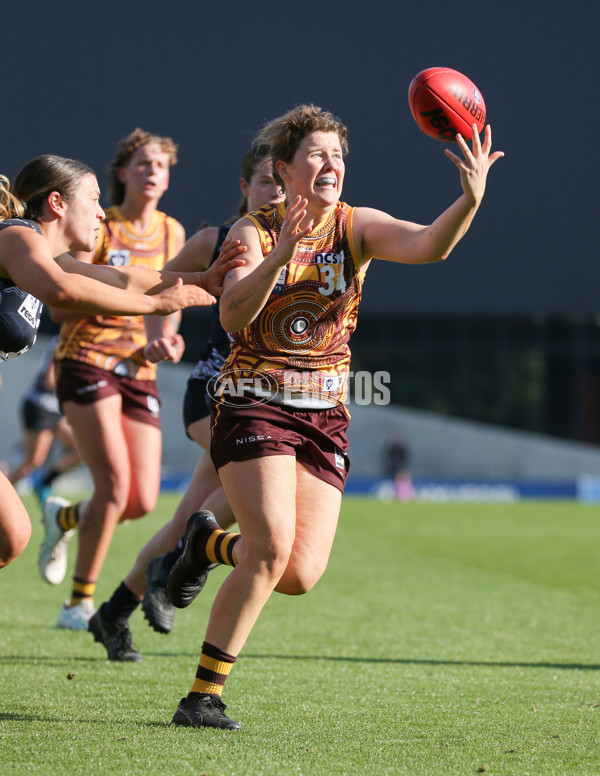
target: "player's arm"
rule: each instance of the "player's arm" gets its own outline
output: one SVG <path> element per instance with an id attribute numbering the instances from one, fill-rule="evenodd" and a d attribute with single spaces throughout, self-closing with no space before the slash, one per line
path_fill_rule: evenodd
<path id="1" fill-rule="evenodd" d="M 160 313 L 167 314 L 188 306 L 215 302 L 212 296 L 196 286 L 183 286 L 181 281 L 156 293 L 145 294 L 135 293 L 128 289 L 98 281 L 93 272 L 94 268 L 111 270 L 80 262 L 66 254 L 54 260 L 45 238 L 32 230 L 19 227 L 4 229 L 0 237 L 0 274 L 11 278 L 14 283 L 49 306 L 90 314 L 104 314 L 127 315 Z M 63 264 L 69 265 L 69 271 L 63 270 Z"/>
<path id="2" fill-rule="evenodd" d="M 225 277 L 223 291 L 220 303 L 220 323 L 227 332 L 234 332 L 250 324 L 263 308 L 276 282 L 281 270 L 294 255 L 298 242 L 310 232 L 312 223 L 300 229 L 300 223 L 306 215 L 306 200 L 298 197 L 288 206 L 277 244 L 272 252 L 263 257 L 258 230 L 248 218 L 241 218 L 232 228 L 229 234 L 231 240 L 239 243 L 247 249 L 244 255 L 246 262 L 244 266 L 233 269 Z"/>
<path id="3" fill-rule="evenodd" d="M 144 322 L 146 331 L 147 343 L 144 349 L 144 354 L 147 360 L 156 363 L 166 360 L 170 360 L 174 363 L 179 363 L 185 351 L 185 342 L 178 332 L 181 321 L 181 310 L 167 316 L 144 316 Z M 174 224 L 174 257 L 180 254 L 185 245 L 185 230 L 177 220 Z M 168 265 L 168 260 L 162 270 Z"/>
<path id="4" fill-rule="evenodd" d="M 65 272 L 73 272 L 86 275 L 109 285 L 138 293 L 149 294 L 157 293 L 173 285 L 181 275 L 184 284 L 195 284 L 207 291 L 206 275 L 202 272 L 180 270 L 176 271 L 155 270 L 139 265 L 118 267 L 93 263 L 94 252 L 73 252 L 60 256 L 56 260 Z M 175 222 L 175 252 L 177 256 L 183 248 L 185 243 L 185 232 L 180 222 Z"/>
<path id="5" fill-rule="evenodd" d="M 167 268 L 192 272 L 202 267 L 209 267 L 205 274 L 211 278 L 211 291 L 218 295 L 222 293 L 225 274 L 234 267 L 243 265 L 246 259 L 241 257 L 245 250 L 237 241 L 225 240 L 218 258 L 214 263 L 210 265 L 218 237 L 218 229 L 209 227 L 193 236 L 185 245 L 177 256 L 166 265 Z M 176 331 L 169 332 L 168 325 L 172 322 L 171 318 L 165 320 L 165 328 L 161 327 L 162 319 L 146 318 L 146 329 L 149 342 L 145 349 L 146 359 L 155 362 L 169 359 L 177 362 L 181 359 L 185 347 L 183 339 Z"/>
<path id="6" fill-rule="evenodd" d="M 73 310 L 48 306 L 47 309 L 51 320 L 55 323 L 61 324 L 67 321 L 83 317 L 85 314 L 73 311 Z M 70 255 L 82 262 L 92 264 L 95 253 L 94 251 L 89 252 L 77 251 L 73 251 Z"/>
<path id="7" fill-rule="evenodd" d="M 129 266 L 115 267 L 107 265 L 93 264 L 75 257 L 69 254 L 63 254 L 55 259 L 64 272 L 83 275 L 108 285 L 135 293 L 148 294 L 158 293 L 173 285 L 181 275 L 183 284 L 193 284 L 203 288 L 203 279 L 204 273 L 178 273 L 155 270 L 140 266 Z"/>
<path id="8" fill-rule="evenodd" d="M 158 294 L 174 286 L 180 281 L 184 285 L 197 286 L 199 299 L 205 299 L 195 304 L 212 304 L 217 300 L 213 297 L 221 292 L 223 278 L 229 269 L 242 265 L 244 261 L 238 254 L 243 252 L 239 247 L 234 251 L 225 252 L 207 271 L 187 272 L 177 272 L 166 270 L 155 270 L 141 266 L 125 267 L 116 267 L 82 262 L 67 254 L 62 255 L 55 260 L 66 273 L 76 273 L 124 290 L 144 294 Z"/>
<path id="9" fill-rule="evenodd" d="M 491 128 L 487 125 L 483 147 L 475 126 L 473 130 L 472 151 L 462 137 L 458 137 L 457 141 L 463 153 L 462 159 L 448 149 L 444 152 L 457 166 L 461 174 L 462 195 L 430 225 L 426 226 L 399 220 L 383 212 L 366 208 L 357 208 L 355 212 L 355 235 L 361 248 L 364 263 L 373 257 L 391 261 L 418 264 L 444 260 L 467 231 L 483 198 L 488 172 L 493 163 L 504 155 L 501 151 L 491 154 Z"/>
<path id="10" fill-rule="evenodd" d="M 113 286 L 123 288 L 141 293 L 155 293 L 173 284 L 180 275 L 184 284 L 195 284 L 206 289 L 205 275 L 193 266 L 166 268 L 169 261 L 161 271 L 151 269 L 140 265 L 115 267 L 101 264 L 93 264 L 93 253 L 74 252 L 70 255 L 80 262 L 90 265 L 91 269 L 87 271 L 69 261 L 69 254 L 59 258 L 61 265 L 65 271 L 85 272 L 91 276 Z M 182 226 L 176 221 L 175 250 L 175 256 L 171 261 L 175 260 L 185 247 L 185 233 Z"/>
<path id="11" fill-rule="evenodd" d="M 168 261 L 163 269 L 179 272 L 192 272 L 206 270 L 209 266 L 217 241 L 219 231 L 217 227 L 207 227 L 197 232 L 188 239 L 176 256 Z"/>

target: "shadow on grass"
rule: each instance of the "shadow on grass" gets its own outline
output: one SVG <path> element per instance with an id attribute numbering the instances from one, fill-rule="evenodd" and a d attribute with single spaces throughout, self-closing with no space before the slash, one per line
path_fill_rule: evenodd
<path id="1" fill-rule="evenodd" d="M 169 721 L 144 722 L 136 721 L 107 721 L 106 718 L 100 717 L 96 718 L 78 718 L 78 724 L 100 724 L 103 726 L 112 725 L 120 729 L 125 725 L 130 725 L 134 727 L 150 728 L 162 728 L 175 729 Z M 73 721 L 71 717 L 58 717 L 40 716 L 17 713 L 0 713 L 0 722 L 4 721 L 17 722 L 25 722 L 29 723 L 36 722 L 58 724 L 71 724 Z M 125 736 L 122 740 L 126 740 Z"/>
<path id="2" fill-rule="evenodd" d="M 243 654 L 242 659 L 267 660 L 312 661 L 324 661 L 361 664 L 444 666 L 490 667 L 507 668 L 536 668 L 560 670 L 586 670 L 591 671 L 600 670 L 600 664 L 567 663 L 542 661 L 538 662 L 508 661 L 489 661 L 405 658 L 380 658 L 314 655 L 249 654 Z M 95 657 L 69 656 L 61 659 L 55 656 L 21 655 L 2 655 L 0 659 L 0 664 L 39 663 L 61 667 L 67 667 L 73 663 L 89 663 L 108 662 L 105 657 Z M 151 657 L 173 659 L 184 658 L 197 659 L 198 655 L 194 653 L 179 653 L 145 652 L 145 657 Z"/>
<path id="3" fill-rule="evenodd" d="M 546 662 L 488 661 L 447 660 L 408 658 L 377 658 L 333 656 L 310 656 L 263 654 L 243 654 L 244 659 L 266 659 L 306 661 L 317 660 L 337 662 L 400 665 L 460 666 L 477 667 L 524 668 L 544 668 L 568 670 L 600 670 L 600 664 L 562 663 Z"/>
<path id="4" fill-rule="evenodd" d="M 39 722 L 57 724 L 63 723 L 66 720 L 56 717 L 45 717 L 15 713 L 0 713 L 0 721 L 25 722 Z"/>
<path id="5" fill-rule="evenodd" d="M 7 665 L 24 663 L 35 664 L 42 663 L 49 666 L 62 667 L 68 668 L 72 663 L 88 663 L 92 664 L 98 662 L 98 659 L 94 657 L 74 656 L 70 654 L 61 658 L 54 655 L 50 656 L 32 655 L 0 655 L 0 665 Z"/>

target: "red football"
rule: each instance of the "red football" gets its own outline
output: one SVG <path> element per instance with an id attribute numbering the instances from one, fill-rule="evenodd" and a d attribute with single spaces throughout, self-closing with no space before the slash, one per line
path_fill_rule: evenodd
<path id="1" fill-rule="evenodd" d="M 472 137 L 471 126 L 475 123 L 480 133 L 486 124 L 486 109 L 482 94 L 470 79 L 456 70 L 442 67 L 434 67 L 423 70 L 415 76 L 410 85 L 408 95 L 411 112 L 420 129 L 426 134 L 436 139 L 453 143 L 458 133 L 468 140 Z"/>

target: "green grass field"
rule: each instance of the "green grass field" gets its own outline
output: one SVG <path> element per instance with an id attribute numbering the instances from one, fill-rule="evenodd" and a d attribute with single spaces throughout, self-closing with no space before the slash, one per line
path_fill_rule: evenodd
<path id="1" fill-rule="evenodd" d="M 154 634 L 138 611 L 131 620 L 134 642 L 146 659 L 139 665 L 110 663 L 89 634 L 59 631 L 53 626 L 61 603 L 69 594 L 69 578 L 57 589 L 43 584 L 35 564 L 41 533 L 37 503 L 27 498 L 35 533 L 25 554 L 0 574 L 0 773 L 25 775 L 190 774 L 213 776 L 393 774 L 421 775 L 600 774 L 598 731 L 600 720 L 600 509 L 569 503 L 403 505 L 349 497 L 344 500 L 339 530 L 327 574 L 309 595 L 296 598 L 272 597 L 227 683 L 224 696 L 230 715 L 244 726 L 240 733 L 172 728 L 169 723 L 180 697 L 191 687 L 211 601 L 226 570 L 213 571 L 203 593 L 191 608 L 178 613 L 170 636 Z M 140 546 L 172 512 L 178 497 L 165 494 L 151 517 L 119 527 L 98 589 L 97 604 L 106 598 L 126 573 Z"/>

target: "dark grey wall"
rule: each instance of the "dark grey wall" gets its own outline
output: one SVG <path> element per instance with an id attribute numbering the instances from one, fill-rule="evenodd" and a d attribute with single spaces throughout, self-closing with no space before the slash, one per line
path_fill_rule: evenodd
<path id="1" fill-rule="evenodd" d="M 203 219 L 218 223 L 238 207 L 239 162 L 255 131 L 269 119 L 301 101 L 312 101 L 337 113 L 349 125 L 351 152 L 348 159 L 344 199 L 352 204 L 374 206 L 410 220 L 428 223 L 460 193 L 457 170 L 443 154 L 443 144 L 421 135 L 411 117 L 406 93 L 412 76 L 425 67 L 443 65 L 466 72 L 483 92 L 496 146 L 507 154 L 491 171 L 486 199 L 467 238 L 444 265 L 416 268 L 390 266 L 378 261 L 369 273 L 362 309 L 406 312 L 467 312 L 594 311 L 600 279 L 597 257 L 598 85 L 598 2 L 542 2 L 450 3 L 437 0 L 411 5 L 395 0 L 284 0 L 165 3 L 154 0 L 106 0 L 102 3 L 34 0 L 3 11 L 0 170 L 12 177 L 29 158 L 44 152 L 81 158 L 96 169 L 103 186 L 105 167 L 119 139 L 137 126 L 173 136 L 180 146 L 180 162 L 173 172 L 171 189 L 162 204 L 192 232 Z"/>

